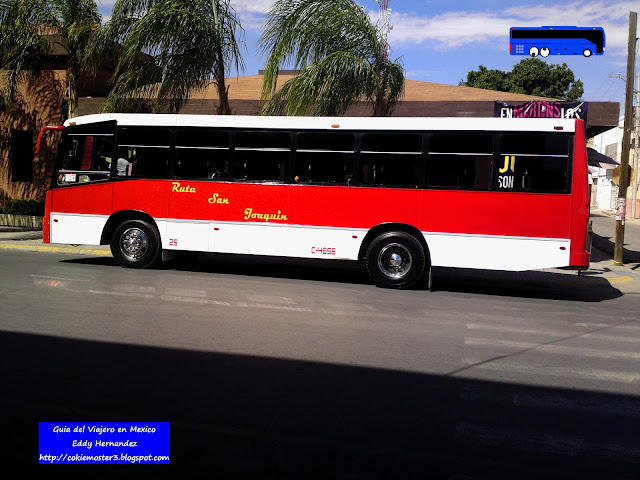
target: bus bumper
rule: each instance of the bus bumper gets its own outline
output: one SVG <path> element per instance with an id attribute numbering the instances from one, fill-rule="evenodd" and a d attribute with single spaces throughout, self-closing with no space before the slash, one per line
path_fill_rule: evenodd
<path id="1" fill-rule="evenodd" d="M 45 205 L 45 214 L 43 218 L 43 225 L 42 229 L 43 235 L 43 243 L 47 244 L 51 243 L 50 240 L 51 236 L 50 235 L 50 220 L 51 216 L 50 214 L 52 207 L 52 192 L 48 191 L 46 196 Z"/>
<path id="2" fill-rule="evenodd" d="M 570 265 L 566 269 L 588 269 L 590 264 L 590 252 L 582 252 L 578 253 L 571 253 L 570 258 Z"/>

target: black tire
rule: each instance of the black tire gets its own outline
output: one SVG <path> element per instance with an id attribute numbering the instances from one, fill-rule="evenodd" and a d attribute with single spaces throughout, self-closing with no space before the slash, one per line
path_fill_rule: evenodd
<path id="1" fill-rule="evenodd" d="M 592 55 L 592 51 L 590 49 L 587 49 L 583 50 L 583 56 L 586 57 L 590 57 Z"/>
<path id="2" fill-rule="evenodd" d="M 411 287 L 421 278 L 427 263 L 424 249 L 420 242 L 413 236 L 405 232 L 399 231 L 392 231 L 381 234 L 374 239 L 367 250 L 366 261 L 367 272 L 379 287 L 405 289 Z"/>
<path id="3" fill-rule="evenodd" d="M 160 250 L 161 243 L 159 234 L 157 230 L 153 225 L 141 220 L 128 220 L 119 225 L 115 231 L 111 240 L 111 252 L 116 261 L 122 266 L 132 268 L 145 268 L 151 265 L 157 260 Z"/>

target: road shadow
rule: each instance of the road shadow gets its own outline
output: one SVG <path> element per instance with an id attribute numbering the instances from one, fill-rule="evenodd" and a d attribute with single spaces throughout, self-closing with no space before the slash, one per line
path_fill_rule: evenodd
<path id="1" fill-rule="evenodd" d="M 154 475 L 182 478 L 329 478 L 333 479 L 374 478 L 444 478 L 448 479 L 515 478 L 611 479 L 636 478 L 640 468 L 640 397 L 584 391 L 516 385 L 351 366 L 88 341 L 18 333 L 1 332 L 0 355 L 3 367 L 3 389 L 0 395 L 3 421 L 3 464 L 15 466 L 27 478 L 38 459 L 38 422 L 134 422 L 171 421 L 171 466 L 153 468 Z"/>
<path id="2" fill-rule="evenodd" d="M 240 276 L 291 279 L 370 285 L 374 286 L 365 269 L 364 265 L 353 261 L 303 259 L 280 257 L 203 253 L 156 264 L 150 267 L 155 270 L 208 273 Z M 121 268 L 112 257 L 86 257 L 60 260 L 65 263 L 107 266 Z"/>
<path id="3" fill-rule="evenodd" d="M 598 272 L 592 272 L 588 275 L 566 274 L 539 271 L 513 272 L 445 268 L 437 268 L 434 291 L 443 291 L 475 294 L 576 301 L 585 302 L 599 302 L 614 299 L 623 295 L 619 290 L 613 287 L 606 279 L 597 277 Z M 152 268 L 158 270 L 243 276 L 250 277 L 275 278 L 360 285 L 369 285 L 375 287 L 363 264 L 351 261 L 322 260 L 242 255 L 218 254 L 203 254 L 187 260 L 176 260 L 162 263 Z M 84 257 L 62 260 L 66 263 L 89 264 L 121 268 L 111 257 Z M 427 290 L 426 278 L 413 288 L 420 290 Z"/>
<path id="4" fill-rule="evenodd" d="M 581 274 L 573 273 L 558 273 L 543 271 L 510 272 L 486 270 L 436 268 L 433 291 L 459 292 L 488 295 L 529 298 L 563 300 L 582 302 L 600 302 L 622 297 L 623 293 L 613 287 L 607 279 L 596 276 L 601 273 L 588 271 Z"/>
<path id="5" fill-rule="evenodd" d="M 604 236 L 593 233 L 592 238 L 593 246 L 607 253 L 613 257 L 615 249 L 615 239 L 611 236 Z M 625 244 L 623 255 L 623 261 L 625 264 L 640 264 L 640 252 L 628 248 L 628 244 Z M 639 267 L 637 265 L 633 268 Z"/>

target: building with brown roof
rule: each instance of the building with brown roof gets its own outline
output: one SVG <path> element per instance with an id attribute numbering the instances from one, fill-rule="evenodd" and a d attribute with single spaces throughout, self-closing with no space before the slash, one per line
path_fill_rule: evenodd
<path id="1" fill-rule="evenodd" d="M 536 100 L 550 101 L 555 99 L 522 94 L 493 91 L 475 88 L 412 80 L 406 80 L 404 97 L 397 105 L 392 116 L 445 117 L 494 117 L 494 102 L 498 100 L 513 104 L 518 104 Z M 235 115 L 258 115 L 263 78 L 260 71 L 259 75 L 228 78 L 230 104 Z M 587 137 L 589 138 L 616 126 L 621 106 L 616 102 L 589 102 L 589 116 L 587 120 Z M 218 99 L 216 88 L 212 85 L 192 96 L 179 113 L 185 114 L 214 114 Z M 82 99 L 80 106 L 81 114 L 98 113 L 105 98 Z M 347 111 L 347 116 L 369 116 L 371 112 L 370 107 L 363 103 Z M 294 73 L 290 71 L 282 71 L 278 79 L 278 86 L 294 77 Z"/>

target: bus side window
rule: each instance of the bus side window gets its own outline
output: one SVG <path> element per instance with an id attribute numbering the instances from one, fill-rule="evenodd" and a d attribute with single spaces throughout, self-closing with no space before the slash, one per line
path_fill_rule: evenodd
<path id="1" fill-rule="evenodd" d="M 479 190 L 486 190 L 490 188 L 493 159 L 493 136 L 488 134 L 432 134 L 429 140 L 429 153 L 427 159 L 426 184 L 430 187 L 444 187 L 456 189 Z"/>
<path id="2" fill-rule="evenodd" d="M 349 133 L 304 132 L 298 134 L 297 141 L 295 168 L 298 183 L 302 182 L 306 183 L 350 185 L 353 183 L 354 171 L 353 167 L 355 151 L 354 146 L 354 135 Z"/>
<path id="3" fill-rule="evenodd" d="M 362 135 L 360 159 L 360 180 L 363 185 L 374 186 L 395 186 L 416 187 L 421 184 L 422 172 L 422 136 L 417 134 L 385 133 L 372 133 Z"/>
<path id="4" fill-rule="evenodd" d="M 179 178 L 207 179 L 218 180 L 227 180 L 229 171 L 229 131 L 209 128 L 198 128 L 196 129 L 179 129 L 176 133 L 176 159 L 174 165 L 174 177 Z"/>
<path id="5" fill-rule="evenodd" d="M 500 153 L 496 167 L 497 185 L 496 190 L 519 191 L 535 191 L 555 193 L 568 193 L 570 189 L 569 174 L 570 135 L 559 133 L 506 133 L 500 136 Z"/>
<path id="6" fill-rule="evenodd" d="M 286 177 L 286 168 L 290 154 L 290 133 L 286 131 L 238 131 L 236 135 L 232 169 L 232 176 L 238 180 L 265 182 L 282 182 Z"/>
<path id="7" fill-rule="evenodd" d="M 130 162 L 130 176 L 141 178 L 168 178 L 171 151 L 170 144 L 170 130 L 132 127 L 125 127 L 118 130 L 118 143 L 119 151 L 126 150 L 128 155 L 124 158 Z"/>

